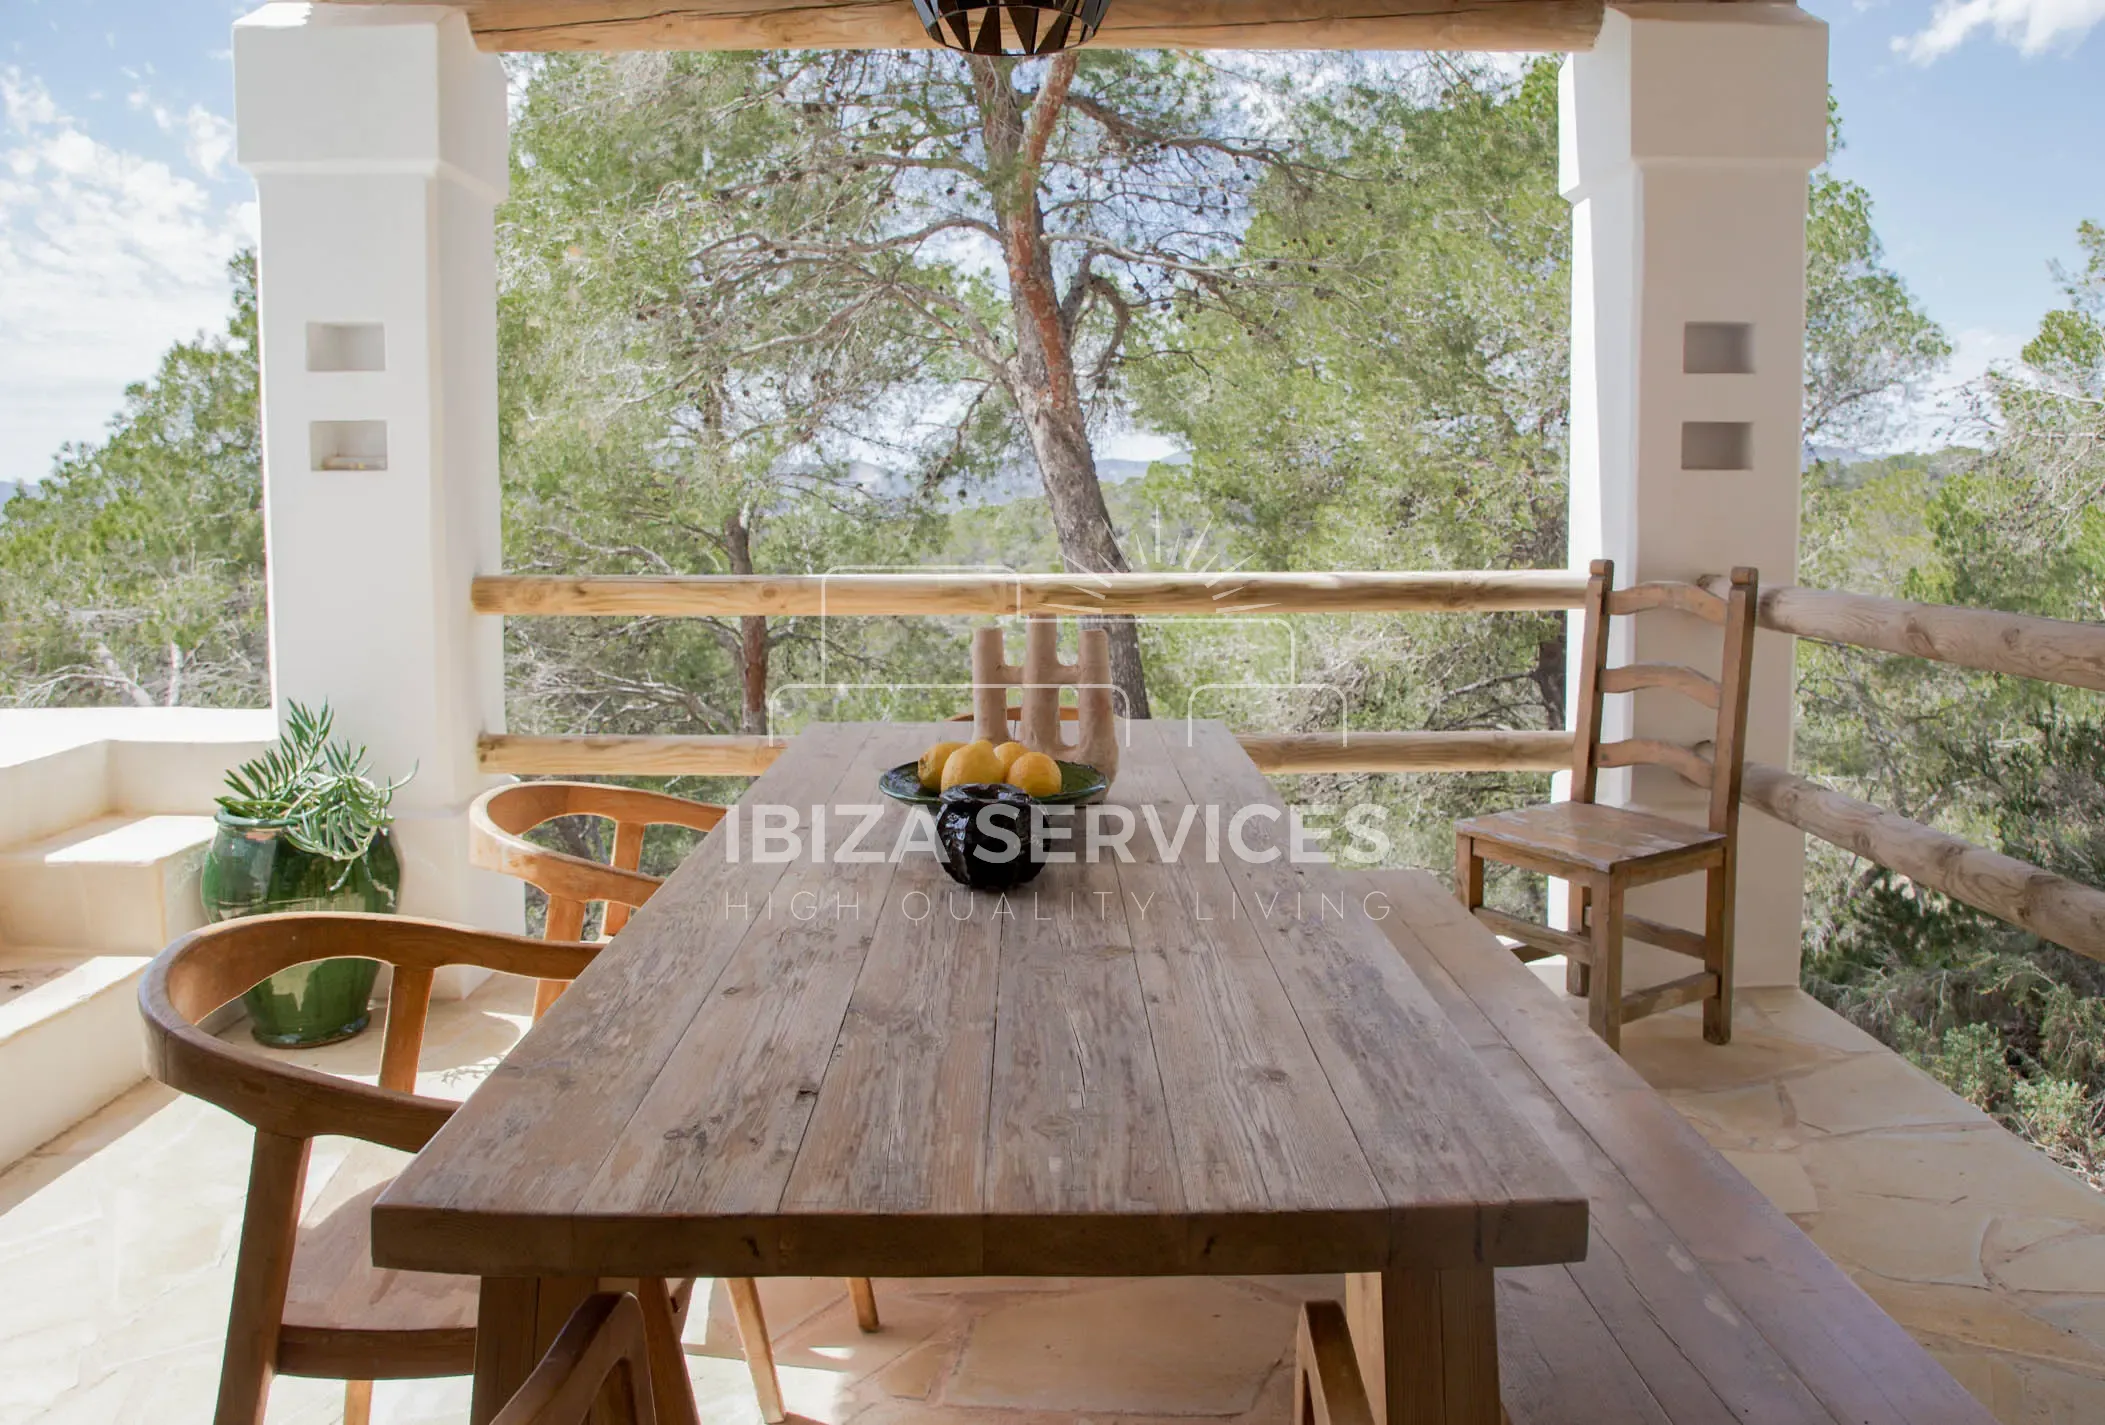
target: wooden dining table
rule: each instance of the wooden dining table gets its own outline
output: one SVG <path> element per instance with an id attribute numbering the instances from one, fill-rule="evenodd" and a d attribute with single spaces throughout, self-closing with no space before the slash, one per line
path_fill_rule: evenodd
<path id="1" fill-rule="evenodd" d="M 801 733 L 376 1202 L 371 1243 L 378 1266 L 481 1277 L 474 1420 L 482 1423 L 523 1379 L 577 1300 L 601 1277 L 1344 1275 L 1348 1318 L 1379 1419 L 1495 1425 L 1500 1416 L 1493 1269 L 1584 1258 L 1587 1200 L 1489 1077 L 1384 933 L 1383 917 L 1402 912 L 1319 858 L 1343 836 L 1289 823 L 1277 794 L 1219 722 L 1131 722 L 1105 806 L 1089 814 L 1111 839 L 1128 819 L 1135 834 L 1006 893 L 966 890 L 947 878 L 913 809 L 880 798 L 876 780 L 956 725 L 820 723 Z"/>

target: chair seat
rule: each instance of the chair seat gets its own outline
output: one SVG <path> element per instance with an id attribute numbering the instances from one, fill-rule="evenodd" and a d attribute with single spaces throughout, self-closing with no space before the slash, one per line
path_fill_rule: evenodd
<path id="1" fill-rule="evenodd" d="M 1543 862 L 1606 874 L 1615 871 L 1674 874 L 1722 859 L 1727 840 L 1725 834 L 1680 821 L 1625 808 L 1587 803 L 1563 802 L 1502 812 L 1457 822 L 1457 834 L 1527 853 L 1534 869 L 1549 869 Z"/>
<path id="2" fill-rule="evenodd" d="M 480 1285 L 475 1278 L 380 1269 L 371 1262 L 370 1226 L 373 1201 L 409 1160 L 408 1154 L 355 1142 L 347 1157 L 304 1213 L 298 1232 L 285 1311 L 281 1370 L 290 1375 L 313 1374 L 358 1379 L 418 1378 L 472 1371 Z"/>

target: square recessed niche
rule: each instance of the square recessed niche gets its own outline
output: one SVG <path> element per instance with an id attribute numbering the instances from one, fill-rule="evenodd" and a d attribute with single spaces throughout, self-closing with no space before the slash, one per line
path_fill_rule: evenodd
<path id="1" fill-rule="evenodd" d="M 384 420 L 318 421 L 310 423 L 311 468 L 318 472 L 360 472 L 387 470 L 387 429 Z"/>
<path id="2" fill-rule="evenodd" d="M 1748 422 L 1688 421 L 1681 426 L 1682 468 L 1687 471 L 1752 471 L 1752 425 Z"/>
<path id="3" fill-rule="evenodd" d="M 1684 328 L 1684 372 L 1688 374 L 1752 374 L 1754 370 L 1752 326 L 1747 323 L 1709 322 L 1688 322 Z"/>
<path id="4" fill-rule="evenodd" d="M 379 372 L 385 369 L 384 326 L 378 323 L 345 324 L 309 322 L 307 326 L 307 370 L 319 373 L 357 372 Z"/>

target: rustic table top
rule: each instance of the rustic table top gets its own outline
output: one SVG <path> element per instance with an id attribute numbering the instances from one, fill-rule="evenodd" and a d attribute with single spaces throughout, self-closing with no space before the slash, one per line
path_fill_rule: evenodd
<path id="1" fill-rule="evenodd" d="M 876 776 L 957 727 L 822 723 L 801 734 L 740 803 L 739 817 L 711 833 L 378 1201 L 372 1245 L 381 1266 L 489 1276 L 1045 1275 L 1275 1273 L 1519 1265 L 1584 1257 L 1586 1200 L 1485 1072 L 1372 918 L 1395 911 L 1328 865 L 1293 859 L 1278 796 L 1220 723 L 1134 723 L 1109 801 L 1138 823 L 1124 859 L 1053 865 L 1006 897 L 956 887 L 926 850 L 890 855 L 914 811 L 887 802 L 872 821 Z M 767 806 L 799 809 L 806 845 L 794 860 L 760 856 Z M 812 807 L 826 806 L 829 850 L 866 822 L 857 860 L 811 858 Z"/>

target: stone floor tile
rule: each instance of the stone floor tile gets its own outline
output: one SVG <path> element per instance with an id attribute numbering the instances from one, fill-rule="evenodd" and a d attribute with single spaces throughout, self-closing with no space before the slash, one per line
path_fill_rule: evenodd
<path id="1" fill-rule="evenodd" d="M 1921 1125 L 1992 1126 L 1994 1121 L 1896 1054 L 1855 1055 L 1802 1075 L 1788 1077 L 1781 1087 L 1799 1123 L 1832 1134 Z"/>
<path id="2" fill-rule="evenodd" d="M 1703 1092 L 1675 1090 L 1665 1094 L 1676 1109 L 1691 1121 L 1714 1147 L 1758 1151 L 1788 1151 L 1798 1145 L 1800 1136 L 1775 1083 L 1762 1084 Z"/>
<path id="3" fill-rule="evenodd" d="M 1808 1140 L 1802 1155 L 1808 1171 L 1821 1191 L 1934 1201 L 1992 1205 L 2007 1216 L 2066 1219 L 2105 1233 L 2105 1197 L 2090 1189 L 1993 1121 L 1971 1128 L 1866 1133 Z"/>
<path id="4" fill-rule="evenodd" d="M 1819 1212 L 1821 1204 L 1819 1196 L 1796 1155 L 1788 1152 L 1720 1149 L 1721 1154 L 1781 1211 L 1794 1217 Z"/>
<path id="5" fill-rule="evenodd" d="M 1994 1351 L 2058 1362 L 2092 1372 L 2105 1372 L 2105 1349 L 2072 1328 L 2042 1318 L 2004 1292 L 1955 1285 L 1902 1282 L 1860 1272 L 1855 1280 L 1879 1305 L 1919 1339 L 1934 1337 L 1948 1343 L 1960 1342 Z"/>
<path id="6" fill-rule="evenodd" d="M 1623 1027 L 1623 1056 L 1644 1078 L 1655 1084 L 1671 1084 L 1678 1090 L 1706 1092 L 1771 1084 L 1827 1057 L 1841 1061 L 1838 1055 L 1737 1023 L 1732 1041 L 1720 1047 L 1703 1040 L 1699 1018 L 1656 1016 Z"/>
<path id="7" fill-rule="evenodd" d="M 1230 1280 L 1171 1279 L 1122 1282 L 1030 1299 L 989 1310 L 974 1322 L 960 1361 L 941 1394 L 944 1404 L 1005 1408 L 1056 1407 L 1074 1413 L 1236 1415 L 1251 1409 L 1268 1373 L 1291 1351 L 1294 1327 L 1293 1309 Z"/>
<path id="8" fill-rule="evenodd" d="M 1882 1054 L 1890 1052 L 1882 1043 L 1802 991 L 1794 988 L 1767 988 L 1740 991 L 1736 998 L 1737 1005 L 1759 1007 L 1766 1032 L 1815 1047 L 1851 1054 L 1861 1053 Z"/>
<path id="9" fill-rule="evenodd" d="M 1893 1280 L 1986 1287 L 1988 1283 L 1980 1260 L 1983 1241 L 1994 1214 L 1985 1207 L 1855 1195 L 1824 1195 L 1820 1212 L 1803 1224 L 1805 1231 L 1827 1254 L 1852 1271 L 1859 1268 Z"/>
<path id="10" fill-rule="evenodd" d="M 2018 1292 L 2081 1294 L 2105 1293 L 2105 1232 L 2077 1232 L 2063 1237 L 2047 1239 L 2013 1254 L 1992 1266 L 1992 1275 L 1998 1284 Z"/>

